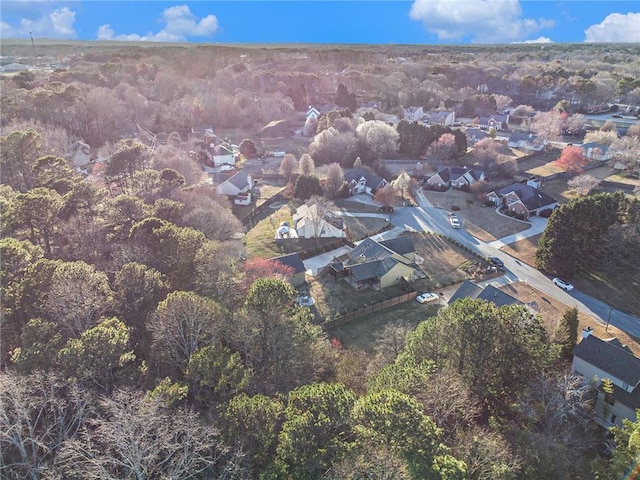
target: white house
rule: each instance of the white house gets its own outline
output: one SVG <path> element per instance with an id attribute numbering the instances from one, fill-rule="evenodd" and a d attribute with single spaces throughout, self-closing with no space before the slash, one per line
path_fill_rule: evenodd
<path id="1" fill-rule="evenodd" d="M 431 112 L 427 114 L 427 122 L 430 124 L 445 126 L 452 126 L 455 122 L 455 111 L 439 111 L 437 112 Z"/>
<path id="2" fill-rule="evenodd" d="M 480 170 L 472 169 L 461 167 L 444 167 L 428 178 L 426 184 L 439 187 L 447 187 L 451 186 L 455 188 L 463 188 L 469 186 L 477 181 L 481 181 L 486 179 L 484 172 Z"/>
<path id="3" fill-rule="evenodd" d="M 595 142 L 589 142 L 591 143 L 582 144 L 581 147 L 583 149 L 585 157 L 592 160 L 605 161 L 612 159 L 614 154 L 610 151 L 610 147 L 608 145 L 602 144 Z"/>
<path id="4" fill-rule="evenodd" d="M 216 189 L 217 193 L 223 194 L 233 198 L 234 203 L 237 205 L 250 205 L 252 197 L 250 192 L 254 186 L 254 182 L 246 170 L 240 170 L 239 172 L 217 185 Z"/>
<path id="5" fill-rule="evenodd" d="M 423 107 L 409 107 L 404 110 L 404 119 L 407 121 L 421 121 L 425 115 L 424 110 L 423 112 Z"/>
<path id="6" fill-rule="evenodd" d="M 346 236 L 342 218 L 336 216 L 331 213 L 327 214 L 323 218 L 319 218 L 317 205 L 312 205 L 302 204 L 296 211 L 293 216 L 293 221 L 295 230 L 299 238 L 345 238 Z"/>
<path id="7" fill-rule="evenodd" d="M 366 193 L 372 195 L 376 193 L 378 189 L 382 188 L 389 184 L 387 180 L 372 173 L 362 168 L 357 168 L 345 172 L 344 178 L 348 185 L 348 188 L 351 195 Z"/>
<path id="8" fill-rule="evenodd" d="M 510 135 L 508 141 L 508 146 L 512 148 L 522 149 L 526 150 L 541 151 L 544 147 L 547 142 L 540 141 L 536 135 L 531 133 L 524 133 L 518 132 Z"/>

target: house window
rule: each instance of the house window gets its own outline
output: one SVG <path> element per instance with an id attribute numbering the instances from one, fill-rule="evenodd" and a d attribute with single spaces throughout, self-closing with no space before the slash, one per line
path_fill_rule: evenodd
<path id="1" fill-rule="evenodd" d="M 616 421 L 617 417 L 614 413 L 611 417 L 611 422 L 613 425 Z"/>

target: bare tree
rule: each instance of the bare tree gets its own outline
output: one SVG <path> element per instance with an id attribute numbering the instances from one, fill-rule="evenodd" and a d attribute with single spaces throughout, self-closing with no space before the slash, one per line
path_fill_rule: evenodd
<path id="1" fill-rule="evenodd" d="M 19 376 L 13 373 L 4 372 L 0 374 L 0 433 L 0 477 L 10 480 L 26 478 L 36 480 L 42 477 L 45 471 L 50 471 L 56 454 L 66 441 L 72 441 L 89 414 L 88 401 L 77 388 L 68 384 L 53 374 L 40 372 Z"/>
<path id="2" fill-rule="evenodd" d="M 602 180 L 588 174 L 581 174 L 569 180 L 567 184 L 571 188 L 575 189 L 579 194 L 584 196 L 589 194 L 593 190 L 599 186 Z"/>
<path id="3" fill-rule="evenodd" d="M 342 167 L 337 163 L 333 163 L 328 166 L 327 171 L 327 175 L 324 182 L 324 191 L 326 196 L 331 199 L 335 198 L 340 190 L 344 182 L 344 173 Z"/>
<path id="4" fill-rule="evenodd" d="M 563 120 L 561 113 L 555 110 L 547 112 L 541 112 L 535 115 L 530 125 L 531 131 L 537 134 L 539 143 L 544 144 L 542 143 L 560 140 L 562 128 Z"/>
<path id="5" fill-rule="evenodd" d="M 209 478 L 226 479 L 243 478 L 238 453 L 223 444 L 215 428 L 205 425 L 195 412 L 181 408 L 168 410 L 161 401 L 147 398 L 143 392 L 134 390 L 119 390 L 101 402 L 102 416 L 92 419 L 91 424 L 81 432 L 80 436 L 65 446 L 60 455 L 60 468 L 66 477 L 101 480 L 159 478 Z"/>
<path id="6" fill-rule="evenodd" d="M 298 168 L 301 175 L 312 175 L 315 171 L 315 164 L 313 159 L 310 154 L 306 153 L 300 157 L 299 164 Z"/>
<path id="7" fill-rule="evenodd" d="M 623 164 L 628 172 L 631 173 L 635 171 L 639 166 L 640 160 L 640 137 L 625 136 L 615 140 L 610 147 L 613 154 L 613 161 L 617 163 L 619 162 Z"/>
<path id="8" fill-rule="evenodd" d="M 398 192 L 394 188 L 388 185 L 381 189 L 377 190 L 373 198 L 378 202 L 384 207 L 388 208 L 394 206 L 398 199 Z"/>
<path id="9" fill-rule="evenodd" d="M 281 162 L 279 170 L 281 174 L 285 177 L 286 182 L 290 182 L 292 176 L 298 165 L 298 161 L 293 154 L 287 153 L 283 158 Z"/>
<path id="10" fill-rule="evenodd" d="M 426 154 L 438 164 L 448 164 L 453 160 L 456 148 L 455 143 L 455 138 L 453 134 L 445 133 L 438 140 L 429 145 Z"/>
<path id="11" fill-rule="evenodd" d="M 221 334 L 224 320 L 227 314 L 225 309 L 212 299 L 200 296 L 192 292 L 173 292 L 163 301 L 159 304 L 152 319 L 149 323 L 149 328 L 153 336 L 154 348 L 158 359 L 169 365 L 181 368 L 185 367 L 193 353 L 202 346 L 216 342 Z"/>
<path id="12" fill-rule="evenodd" d="M 307 200 L 306 204 L 308 207 L 308 212 L 307 214 L 312 226 L 314 234 L 314 238 L 319 238 L 322 232 L 322 228 L 328 217 L 332 216 L 334 211 L 337 210 L 336 205 L 330 200 L 324 197 L 316 195 L 314 195 Z"/>
<path id="13" fill-rule="evenodd" d="M 488 169 L 493 167 L 500 153 L 501 144 L 493 138 L 487 137 L 477 142 L 473 149 L 473 156 L 484 169 Z"/>
<path id="14" fill-rule="evenodd" d="M 396 179 L 392 181 L 391 185 L 395 190 L 399 191 L 403 200 L 404 200 L 406 194 L 410 186 L 411 177 L 403 170 Z"/>
<path id="15" fill-rule="evenodd" d="M 609 146 L 615 141 L 617 140 L 618 136 L 616 132 L 610 131 L 594 130 L 586 133 L 583 140 L 583 143 L 597 143 Z"/>
<path id="16" fill-rule="evenodd" d="M 376 337 L 375 347 L 379 358 L 383 364 L 394 362 L 398 355 L 405 347 L 407 334 L 413 329 L 412 325 L 404 321 L 397 321 L 387 324 L 385 327 Z"/>
<path id="17" fill-rule="evenodd" d="M 498 112 L 502 112 L 512 104 L 512 98 L 508 96 L 498 94 L 494 94 L 492 95 L 494 99 L 496 104 L 496 108 Z"/>

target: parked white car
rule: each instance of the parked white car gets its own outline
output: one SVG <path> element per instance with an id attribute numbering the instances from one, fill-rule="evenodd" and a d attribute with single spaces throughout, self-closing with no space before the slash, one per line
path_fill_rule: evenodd
<path id="1" fill-rule="evenodd" d="M 572 291 L 575 287 L 570 283 L 558 277 L 552 278 L 552 282 L 559 287 L 567 291 Z"/>
<path id="2" fill-rule="evenodd" d="M 449 220 L 450 224 L 454 229 L 458 229 L 461 227 L 459 219 L 456 217 L 450 217 Z"/>
<path id="3" fill-rule="evenodd" d="M 419 303 L 428 303 L 433 302 L 438 300 L 439 298 L 438 294 L 431 292 L 427 292 L 421 294 L 416 297 L 416 301 Z"/>

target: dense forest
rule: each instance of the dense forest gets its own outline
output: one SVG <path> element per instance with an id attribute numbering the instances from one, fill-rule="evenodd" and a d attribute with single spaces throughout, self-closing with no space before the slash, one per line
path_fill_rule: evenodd
<path id="1" fill-rule="evenodd" d="M 610 460 L 599 451 L 605 434 L 592 423 L 593 390 L 567 371 L 577 336 L 577 309 L 567 310 L 557 331 L 546 331 L 542 319 L 524 306 L 496 306 L 481 300 L 460 300 L 411 329 L 403 324 L 389 324 L 369 352 L 345 348 L 316 324 L 308 308 L 295 304 L 296 293 L 275 265 L 248 261 L 238 233 L 244 231 L 228 200 L 202 179 L 201 166 L 190 157 L 192 127 L 205 124 L 218 130 L 242 129 L 248 138 L 270 121 L 297 119 L 301 128 L 308 106 L 334 102 L 339 91 L 359 103 L 378 102 L 374 115 L 354 128 L 365 139 L 376 124 L 378 136 L 393 136 L 373 118 L 411 106 L 455 108 L 462 117 L 494 112 L 500 102 L 548 111 L 562 100 L 575 115 L 605 109 L 612 100 L 634 105 L 640 104 L 640 48 L 636 45 L 530 45 L 458 47 L 132 45 L 72 42 L 32 46 L 21 42 L 3 42 L 2 55 L 30 68 L 1 76 L 1 270 L 0 477 L 10 479 L 32 478 L 99 479 L 119 478 L 446 479 L 497 480 L 619 478 L 633 456 L 635 424 L 615 434 L 630 443 Z M 90 181 L 66 159 L 76 141 L 86 142 L 103 170 L 100 181 Z M 372 143 L 363 142 L 349 154 L 367 159 Z M 150 145 L 139 137 L 140 131 L 153 132 L 159 142 Z M 336 120 L 336 136 L 354 126 Z"/>

